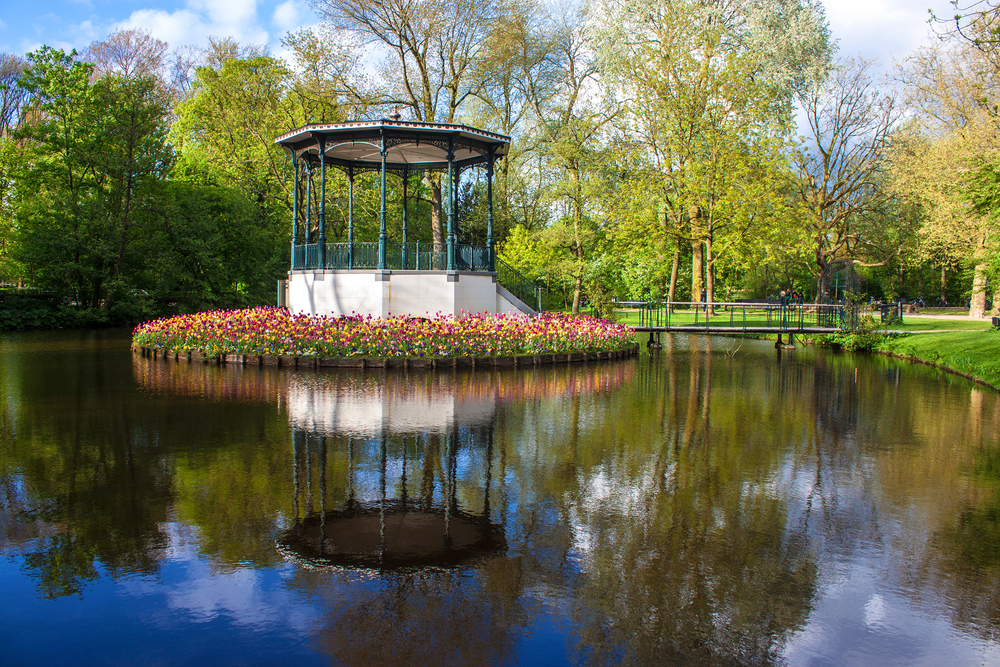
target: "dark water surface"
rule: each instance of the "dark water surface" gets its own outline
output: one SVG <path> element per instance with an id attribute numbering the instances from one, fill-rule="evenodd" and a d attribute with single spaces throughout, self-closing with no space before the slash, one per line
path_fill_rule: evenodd
<path id="1" fill-rule="evenodd" d="M 127 332 L 57 333 L 0 337 L 0 664 L 72 664 L 597 665 L 610 664 L 1000 665 L 1000 402 L 995 394 L 927 368 L 806 348 L 778 357 L 769 342 L 674 337 L 659 357 L 561 368 L 456 372 L 326 372 L 224 367 L 146 360 L 129 354 Z"/>

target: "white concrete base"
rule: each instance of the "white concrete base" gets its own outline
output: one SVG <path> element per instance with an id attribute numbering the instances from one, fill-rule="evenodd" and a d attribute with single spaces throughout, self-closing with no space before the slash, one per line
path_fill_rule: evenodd
<path id="1" fill-rule="evenodd" d="M 522 303 L 498 284 L 493 274 L 429 271 L 407 271 L 381 272 L 366 270 L 289 271 L 286 287 L 286 305 L 293 314 L 338 316 L 355 314 L 383 318 L 401 315 L 432 317 L 438 314 L 460 317 L 464 314 L 535 313 L 531 308 Z"/>

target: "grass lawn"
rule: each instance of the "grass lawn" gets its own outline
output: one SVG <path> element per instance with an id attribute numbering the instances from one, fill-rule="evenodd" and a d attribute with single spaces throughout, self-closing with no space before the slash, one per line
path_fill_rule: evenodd
<path id="1" fill-rule="evenodd" d="M 696 311 L 692 309 L 677 309 L 670 316 L 669 321 L 672 326 L 705 326 L 705 313 L 700 310 Z M 729 327 L 731 322 L 735 327 L 744 324 L 743 315 L 740 311 L 732 312 L 719 308 L 710 319 L 710 327 Z M 640 312 L 635 309 L 615 309 L 615 322 L 631 326 L 640 326 Z M 767 322 L 767 315 L 761 311 L 752 311 L 747 314 L 746 326 L 765 326 Z M 588 314 L 594 314 L 590 309 L 586 309 L 581 312 Z"/>
<path id="2" fill-rule="evenodd" d="M 926 318 L 908 317 L 904 315 L 904 321 L 903 325 L 893 324 L 887 328 L 894 330 L 917 331 L 966 330 L 984 331 L 991 328 L 991 322 L 978 320 L 960 319 Z"/>
<path id="3" fill-rule="evenodd" d="M 915 358 L 937 364 L 978 378 L 996 387 L 1000 387 L 1000 332 L 986 331 L 972 332 L 944 332 L 909 335 L 886 340 L 882 350 Z"/>

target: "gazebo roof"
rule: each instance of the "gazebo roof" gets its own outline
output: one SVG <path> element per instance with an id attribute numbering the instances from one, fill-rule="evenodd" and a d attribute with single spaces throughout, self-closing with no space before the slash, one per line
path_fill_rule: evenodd
<path id="1" fill-rule="evenodd" d="M 443 170 L 448 164 L 449 147 L 453 152 L 454 163 L 460 168 L 486 163 L 492 149 L 494 159 L 507 155 L 510 139 L 506 136 L 462 125 L 400 121 L 383 119 L 379 120 L 306 125 L 277 137 L 275 142 L 291 152 L 293 156 L 318 163 L 322 143 L 326 164 L 363 171 L 381 168 L 381 149 L 384 141 L 387 149 L 386 164 L 395 171 L 405 168 Z"/>

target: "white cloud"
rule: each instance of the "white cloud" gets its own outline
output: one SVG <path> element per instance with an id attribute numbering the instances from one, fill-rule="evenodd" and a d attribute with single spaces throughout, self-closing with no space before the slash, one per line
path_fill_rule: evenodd
<path id="1" fill-rule="evenodd" d="M 189 9 L 208 16 L 210 23 L 223 26 L 229 25 L 242 26 L 256 22 L 257 16 L 257 0 L 188 0 L 186 4 Z"/>
<path id="2" fill-rule="evenodd" d="M 75 26 L 74 30 L 82 40 L 93 41 L 99 38 L 102 32 L 99 28 L 95 26 L 91 20 L 86 20 Z"/>
<path id="3" fill-rule="evenodd" d="M 272 23 L 285 32 L 291 31 L 299 27 L 302 23 L 300 10 L 295 0 L 287 0 L 276 7 L 272 16 Z"/>
<path id="4" fill-rule="evenodd" d="M 78 47 L 71 43 L 61 40 L 47 40 L 44 42 L 38 40 L 26 39 L 21 42 L 21 53 L 26 54 L 40 49 L 44 44 L 54 49 L 61 49 L 67 53 Z"/>
<path id="5" fill-rule="evenodd" d="M 867 59 L 877 58 L 880 68 L 890 69 L 894 61 L 900 61 L 919 47 L 930 43 L 929 7 L 939 16 L 949 16 L 955 12 L 949 0 L 925 0 L 919 3 L 908 0 L 824 0 L 824 6 L 833 37 L 839 41 L 840 55 L 851 57 L 860 55 Z"/>
<path id="6" fill-rule="evenodd" d="M 147 30 L 155 37 L 173 46 L 188 45 L 205 45 L 209 36 L 231 37 L 244 44 L 268 44 L 269 33 L 262 28 L 258 20 L 256 0 L 188 0 L 186 8 L 169 12 L 157 9 L 144 9 L 135 11 L 125 20 L 112 25 L 112 29 L 129 28 L 139 28 Z"/>

